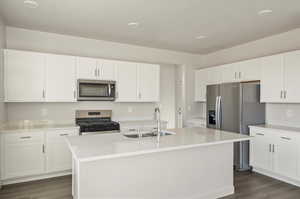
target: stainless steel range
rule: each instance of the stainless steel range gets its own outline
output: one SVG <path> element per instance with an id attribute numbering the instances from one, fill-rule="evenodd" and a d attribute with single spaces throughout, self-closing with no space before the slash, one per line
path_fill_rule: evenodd
<path id="1" fill-rule="evenodd" d="M 120 124 L 117 122 L 111 120 L 112 112 L 111 110 L 77 110 L 76 113 L 76 124 L 80 126 L 80 135 L 98 134 L 109 133 L 118 133 L 120 129 Z"/>

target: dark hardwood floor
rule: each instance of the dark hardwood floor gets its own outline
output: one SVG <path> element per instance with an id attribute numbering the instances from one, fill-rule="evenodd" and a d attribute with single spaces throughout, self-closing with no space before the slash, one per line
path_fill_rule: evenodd
<path id="1" fill-rule="evenodd" d="M 236 192 L 234 195 L 223 198 L 224 199 L 300 199 L 300 188 L 265 176 L 254 173 L 242 172 L 235 174 L 235 184 Z M 71 192 L 71 176 L 66 176 L 64 177 L 55 178 L 44 180 L 38 181 L 5 186 L 0 191 L 0 199 L 72 199 Z"/>

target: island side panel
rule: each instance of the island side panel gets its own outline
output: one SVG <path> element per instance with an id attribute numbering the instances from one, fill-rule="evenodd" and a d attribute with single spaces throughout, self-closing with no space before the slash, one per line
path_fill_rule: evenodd
<path id="1" fill-rule="evenodd" d="M 217 198 L 234 193 L 233 178 L 233 143 L 219 144 L 207 146 L 163 152 L 152 153 L 111 159 L 106 159 L 87 162 L 80 162 L 79 170 L 80 178 L 77 179 L 79 184 L 77 192 L 79 194 L 78 199 L 109 198 L 152 199 L 183 199 Z"/>

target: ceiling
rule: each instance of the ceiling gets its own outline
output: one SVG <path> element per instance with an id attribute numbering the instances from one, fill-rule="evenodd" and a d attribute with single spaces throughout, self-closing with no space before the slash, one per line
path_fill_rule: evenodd
<path id="1" fill-rule="evenodd" d="M 24 28 L 91 38 L 165 49 L 201 54 L 205 54 L 283 32 L 300 27 L 300 0 L 36 0 L 40 6 L 34 9 L 24 6 L 23 0 L 0 0 L 0 13 L 3 17 L 7 25 Z M 258 15 L 258 12 L 264 9 L 272 9 L 273 13 L 262 16 Z M 136 27 L 128 26 L 128 22 L 138 22 L 139 26 Z M 194 38 L 201 35 L 207 36 L 203 39 L 196 39 Z"/>

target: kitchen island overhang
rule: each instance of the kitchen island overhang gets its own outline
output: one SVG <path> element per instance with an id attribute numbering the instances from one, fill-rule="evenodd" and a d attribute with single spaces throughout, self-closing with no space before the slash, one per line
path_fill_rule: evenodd
<path id="1" fill-rule="evenodd" d="M 108 198 L 195 198 L 217 198 L 234 193 L 233 178 L 233 142 L 249 140 L 249 136 L 241 135 L 218 130 L 202 128 L 184 128 L 182 129 L 170 129 L 177 134 L 175 135 L 161 137 L 160 142 L 156 143 L 156 138 L 149 138 L 133 139 L 125 138 L 122 134 L 106 135 L 99 135 L 76 137 L 68 137 L 67 141 L 73 155 L 73 197 L 79 199 Z"/>

